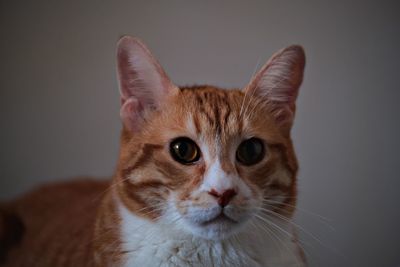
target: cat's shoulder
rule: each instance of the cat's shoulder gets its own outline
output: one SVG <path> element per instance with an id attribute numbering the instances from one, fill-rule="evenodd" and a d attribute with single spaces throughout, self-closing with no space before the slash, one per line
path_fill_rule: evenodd
<path id="1" fill-rule="evenodd" d="M 106 190 L 109 185 L 109 181 L 96 180 L 88 177 L 78 177 L 80 178 L 75 178 L 68 181 L 60 182 L 51 182 L 36 188 L 26 193 L 13 201 L 5 204 L 10 207 L 21 208 L 25 206 L 33 206 L 40 205 L 41 208 L 46 207 L 48 208 L 54 205 L 54 204 L 58 206 L 63 202 L 68 203 L 69 205 L 81 198 L 94 197 L 98 196 L 98 198 L 102 198 L 102 193 Z"/>
<path id="2" fill-rule="evenodd" d="M 86 246 L 90 243 L 98 208 L 110 182 L 99 181 L 87 178 L 81 178 L 59 183 L 50 183 L 33 190 L 10 202 L 0 204 L 0 264 L 9 258 L 15 261 L 7 262 L 6 266 L 19 266 L 25 264 L 31 259 L 37 261 L 37 266 L 58 266 L 68 257 L 69 261 L 80 263 L 85 257 L 84 253 L 90 253 Z M 60 255 L 56 257 L 57 251 L 67 245 L 69 247 L 75 247 L 78 252 L 70 255 Z M 44 252 L 46 256 L 39 260 L 35 256 L 39 251 Z M 24 255 L 27 259 L 18 258 L 18 255 Z"/>

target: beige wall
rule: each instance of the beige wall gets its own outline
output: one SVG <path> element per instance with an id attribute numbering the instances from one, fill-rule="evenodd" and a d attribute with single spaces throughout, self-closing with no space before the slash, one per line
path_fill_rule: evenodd
<path id="1" fill-rule="evenodd" d="M 258 61 L 262 63 L 277 49 L 293 43 L 303 44 L 307 53 L 306 75 L 299 100 L 297 119 L 293 134 L 300 161 L 300 206 L 297 222 L 320 241 L 301 231 L 311 266 L 400 266 L 400 218 L 398 205 L 400 200 L 399 152 L 400 148 L 399 103 L 400 21 L 396 1 L 385 1 L 374 3 L 363 1 L 177 1 L 27 1 L 1 0 L 0 5 L 0 116 L 1 120 L 0 199 L 9 198 L 47 181 L 55 181 L 79 175 L 108 176 L 112 174 L 118 150 L 119 122 L 119 98 L 116 83 L 114 53 L 116 41 L 121 34 L 132 34 L 140 37 L 147 43 L 171 77 L 177 84 L 208 83 L 228 87 L 241 87 L 248 81 Z M 328 223 L 311 212 L 327 217 Z"/>

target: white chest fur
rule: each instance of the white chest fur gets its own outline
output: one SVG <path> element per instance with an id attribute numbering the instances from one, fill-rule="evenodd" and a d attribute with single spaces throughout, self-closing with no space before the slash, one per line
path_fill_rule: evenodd
<path id="1" fill-rule="evenodd" d="M 251 224 L 240 233 L 228 239 L 221 241 L 214 241 L 206 240 L 184 233 L 175 227 L 151 222 L 135 215 L 128 211 L 124 206 L 120 205 L 119 209 L 122 221 L 121 229 L 122 247 L 125 256 L 122 267 L 151 266 L 205 266 L 210 267 L 214 266 L 225 267 L 245 266 L 258 267 L 265 266 L 277 267 L 304 266 L 299 256 L 299 252 L 296 244 L 292 242 L 288 234 L 274 230 L 265 231 Z M 279 225 L 279 227 L 286 227 L 286 230 L 290 231 L 288 226 L 283 225 Z"/>

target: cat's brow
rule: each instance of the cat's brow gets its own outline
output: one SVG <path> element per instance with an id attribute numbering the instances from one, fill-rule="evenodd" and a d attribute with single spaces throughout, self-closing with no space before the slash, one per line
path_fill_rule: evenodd
<path id="1" fill-rule="evenodd" d="M 218 136 L 226 129 L 229 122 L 230 118 L 233 114 L 232 99 L 231 94 L 235 93 L 225 90 L 220 90 L 213 88 L 209 88 L 206 87 L 194 90 L 191 90 L 190 93 L 194 94 L 194 98 L 195 104 L 198 108 L 198 112 L 201 116 L 205 118 L 208 125 Z M 198 131 L 201 129 L 198 116 L 195 115 L 193 118 L 196 129 Z"/>

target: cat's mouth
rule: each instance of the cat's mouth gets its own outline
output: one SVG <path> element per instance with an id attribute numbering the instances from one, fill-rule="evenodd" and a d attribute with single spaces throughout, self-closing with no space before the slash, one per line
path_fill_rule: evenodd
<path id="1" fill-rule="evenodd" d="M 242 225 L 245 220 L 244 215 L 240 216 L 240 212 L 232 207 L 222 208 L 218 206 L 214 206 L 213 208 L 205 209 L 193 209 L 188 212 L 184 218 L 188 231 L 197 236 L 207 239 L 219 240 L 224 239 L 228 237 L 233 233 L 240 230 Z"/>
<path id="2" fill-rule="evenodd" d="M 205 221 L 199 224 L 202 226 L 208 226 L 214 224 L 219 224 L 232 223 L 237 224 L 235 223 L 239 223 L 233 219 L 229 217 L 222 211 L 221 212 L 221 213 L 215 217 L 209 220 Z"/>

